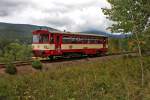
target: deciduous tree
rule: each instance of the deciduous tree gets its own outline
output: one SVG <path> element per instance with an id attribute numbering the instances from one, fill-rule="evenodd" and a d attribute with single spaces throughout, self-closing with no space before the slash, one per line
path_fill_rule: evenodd
<path id="1" fill-rule="evenodd" d="M 144 84 L 144 72 L 142 58 L 141 43 L 142 39 L 145 40 L 148 38 L 144 36 L 143 36 L 145 32 L 148 36 L 149 32 L 150 26 L 150 1 L 148 0 L 106 0 L 111 4 L 111 8 L 102 8 L 105 15 L 106 15 L 108 19 L 114 22 L 114 24 L 110 27 L 108 28 L 113 32 L 128 33 L 132 33 L 136 41 L 137 46 L 139 53 L 139 60 L 141 65 L 142 81 L 142 88 Z"/>
<path id="2" fill-rule="evenodd" d="M 11 62 L 21 60 L 21 61 L 26 60 L 27 60 L 31 59 L 32 55 L 32 50 L 31 46 L 27 45 L 23 45 L 22 43 L 22 45 L 17 43 L 11 43 L 4 48 L 4 52 L 2 56 L 3 56 L 0 60 L 3 62 L 8 63 L 6 62 Z"/>

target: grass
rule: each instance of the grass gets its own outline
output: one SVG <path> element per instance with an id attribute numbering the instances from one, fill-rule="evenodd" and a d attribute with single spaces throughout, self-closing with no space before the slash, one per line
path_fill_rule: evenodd
<path id="1" fill-rule="evenodd" d="M 143 59 L 144 63 L 144 88 L 141 88 L 141 72 L 139 63 L 137 58 L 127 58 L 115 59 L 107 61 L 101 62 L 95 61 L 78 64 L 78 66 L 74 65 L 69 65 L 66 67 L 50 70 L 46 72 L 40 72 L 28 75 L 16 75 L 12 76 L 8 75 L 1 75 L 0 78 L 0 99 L 17 100 L 15 99 L 22 100 L 140 100 L 144 97 L 144 100 L 149 100 L 150 98 L 150 57 L 146 57 Z"/>

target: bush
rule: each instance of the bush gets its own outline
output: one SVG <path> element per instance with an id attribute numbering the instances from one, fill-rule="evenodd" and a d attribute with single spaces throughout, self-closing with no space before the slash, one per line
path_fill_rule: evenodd
<path id="1" fill-rule="evenodd" d="M 16 43 L 11 43 L 6 46 L 5 47 L 2 52 L 2 50 L 0 50 L 0 62 L 7 63 L 15 61 L 19 61 L 30 60 L 32 56 L 32 47 L 29 45 L 20 44 Z"/>
<path id="2" fill-rule="evenodd" d="M 10 63 L 9 63 L 7 64 L 6 64 L 5 68 L 5 72 L 9 74 L 13 74 L 12 75 L 17 73 L 17 70 L 14 64 Z"/>
<path id="3" fill-rule="evenodd" d="M 38 60 L 36 60 L 32 62 L 32 66 L 33 68 L 41 70 L 42 68 L 42 63 Z"/>

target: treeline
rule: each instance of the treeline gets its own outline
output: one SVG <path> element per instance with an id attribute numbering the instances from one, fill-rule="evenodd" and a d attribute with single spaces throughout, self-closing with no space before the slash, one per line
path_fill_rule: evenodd
<path id="1" fill-rule="evenodd" d="M 118 52 L 133 51 L 137 51 L 138 50 L 137 43 L 138 42 L 135 38 L 134 34 L 132 34 L 132 36 L 125 38 L 116 39 L 114 38 L 109 38 L 109 45 L 108 43 L 109 47 L 109 52 L 116 53 L 114 52 Z M 141 48 L 142 53 L 144 53 L 144 51 L 150 50 L 150 44 L 149 46 L 150 40 L 150 36 L 145 34 L 141 34 L 140 38 L 140 42 Z"/>
<path id="2" fill-rule="evenodd" d="M 9 63 L 15 61 L 23 60 L 27 60 L 31 59 L 32 55 L 32 50 L 31 45 L 20 43 L 22 42 L 12 40 L 4 39 L 0 39 L 0 63 Z"/>

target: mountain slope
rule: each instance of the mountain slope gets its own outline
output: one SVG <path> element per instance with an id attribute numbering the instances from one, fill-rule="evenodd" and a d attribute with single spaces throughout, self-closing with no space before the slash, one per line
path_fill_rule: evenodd
<path id="1" fill-rule="evenodd" d="M 15 41 L 20 41 L 22 43 L 31 43 L 32 41 L 32 31 L 35 30 L 42 28 L 43 29 L 48 29 L 50 31 L 59 31 L 57 30 L 56 29 L 44 26 L 29 25 L 27 24 L 16 24 L 4 23 L 0 22 L 0 39 L 7 39 Z M 124 38 L 128 36 L 129 35 L 125 35 L 123 34 L 119 35 L 111 34 L 106 32 L 94 30 L 87 30 L 89 31 L 80 32 L 83 33 L 98 34 L 100 34 L 108 37 L 115 38 Z"/>
<path id="2" fill-rule="evenodd" d="M 56 29 L 44 26 L 29 25 L 27 24 L 16 24 L 4 23 L 0 22 L 0 39 L 3 39 L 1 38 L 5 39 L 14 40 L 18 40 L 22 42 L 26 42 L 31 43 L 32 37 L 32 31 L 38 29 L 42 28 L 43 29 L 48 29 L 50 31 L 57 31 Z"/>

